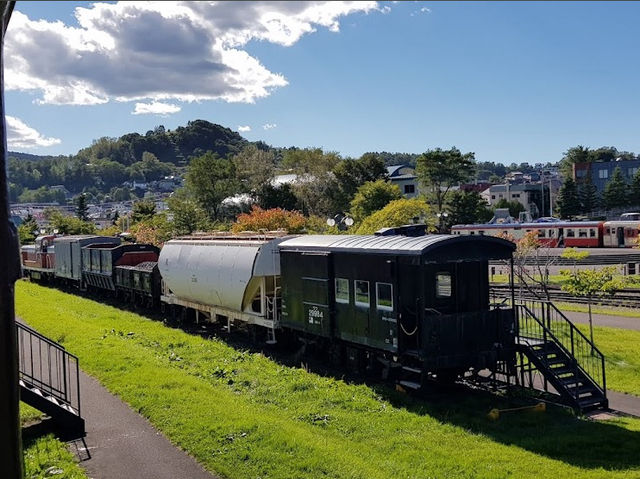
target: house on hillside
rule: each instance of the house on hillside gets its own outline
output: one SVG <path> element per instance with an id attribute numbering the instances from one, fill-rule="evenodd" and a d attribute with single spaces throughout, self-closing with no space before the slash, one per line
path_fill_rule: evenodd
<path id="1" fill-rule="evenodd" d="M 413 198 L 418 196 L 419 192 L 419 186 L 417 177 L 414 168 L 406 164 L 389 166 L 387 168 L 388 179 L 391 183 L 397 185 L 402 193 L 407 198 Z"/>

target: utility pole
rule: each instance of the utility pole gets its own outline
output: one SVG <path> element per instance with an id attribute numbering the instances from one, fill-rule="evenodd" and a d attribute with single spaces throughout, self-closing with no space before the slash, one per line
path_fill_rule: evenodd
<path id="1" fill-rule="evenodd" d="M 14 304 L 14 285 L 20 273 L 17 230 L 10 220 L 7 168 L 7 149 L 6 126 L 4 112 L 4 90 L 3 51 L 4 39 L 15 2 L 7 2 L 0 6 L 1 23 L 0 21 L 0 131 L 2 136 L 0 158 L 0 327 L 0 445 L 0 467 L 5 478 L 12 479 L 19 479 L 23 477 L 23 463 L 19 409 L 17 334 L 16 330 Z"/>

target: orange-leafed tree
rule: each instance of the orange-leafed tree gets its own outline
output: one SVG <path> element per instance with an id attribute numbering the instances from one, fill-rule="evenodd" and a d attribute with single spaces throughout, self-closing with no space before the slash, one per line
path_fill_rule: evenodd
<path id="1" fill-rule="evenodd" d="M 279 208 L 274 208 L 265 210 L 254 204 L 250 213 L 244 213 L 239 215 L 236 222 L 232 226 L 232 231 L 235 233 L 243 231 L 258 231 L 263 230 L 272 231 L 281 229 L 291 233 L 297 233 L 302 231 L 306 224 L 306 219 L 302 214 L 296 211 L 290 211 Z"/>

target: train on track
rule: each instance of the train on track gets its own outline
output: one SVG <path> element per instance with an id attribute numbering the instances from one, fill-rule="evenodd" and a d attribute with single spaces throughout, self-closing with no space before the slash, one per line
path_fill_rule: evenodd
<path id="1" fill-rule="evenodd" d="M 555 220 L 521 223 L 501 223 L 462 225 L 454 225 L 451 229 L 451 234 L 461 236 L 468 235 L 495 236 L 520 240 L 526 233 L 536 232 L 539 244 L 550 247 L 616 248 L 620 247 L 629 248 L 639 246 L 640 214 L 634 213 L 615 221 L 561 221 Z"/>
<path id="2" fill-rule="evenodd" d="M 497 364 L 515 364 L 515 309 L 490 305 L 488 261 L 511 259 L 515 246 L 511 241 L 485 236 L 424 235 L 424 227 L 411 226 L 382 231 L 370 236 L 342 235 L 335 236 L 267 234 L 190 236 L 168 241 L 161 250 L 149 244 L 121 244 L 119 238 L 92 236 L 40 236 L 34 245 L 22 246 L 23 275 L 35 280 L 58 282 L 104 293 L 141 305 L 161 308 L 174 315 L 221 323 L 228 331 L 237 326 L 261 333 L 266 342 L 294 338 L 328 353 L 332 359 L 355 368 L 382 368 L 384 376 L 394 375 L 407 387 L 419 387 L 425 377 L 452 378 L 467 371 L 497 368 Z"/>

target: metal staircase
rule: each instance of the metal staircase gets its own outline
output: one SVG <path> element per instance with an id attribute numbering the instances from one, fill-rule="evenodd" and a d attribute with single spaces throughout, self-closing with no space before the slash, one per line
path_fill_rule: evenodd
<path id="1" fill-rule="evenodd" d="M 605 364 L 604 356 L 597 348 L 553 303 L 544 301 L 516 301 L 517 323 L 516 350 L 517 354 L 518 376 L 519 384 L 549 392 L 549 384 L 568 406 L 582 412 L 607 407 Z"/>
<path id="2" fill-rule="evenodd" d="M 48 415 L 57 422 L 65 429 L 71 432 L 84 435 L 85 425 L 80 408 L 79 373 L 78 358 L 66 351 L 64 347 L 40 334 L 22 323 L 16 323 L 17 330 L 19 373 L 20 399 L 24 402 Z"/>

